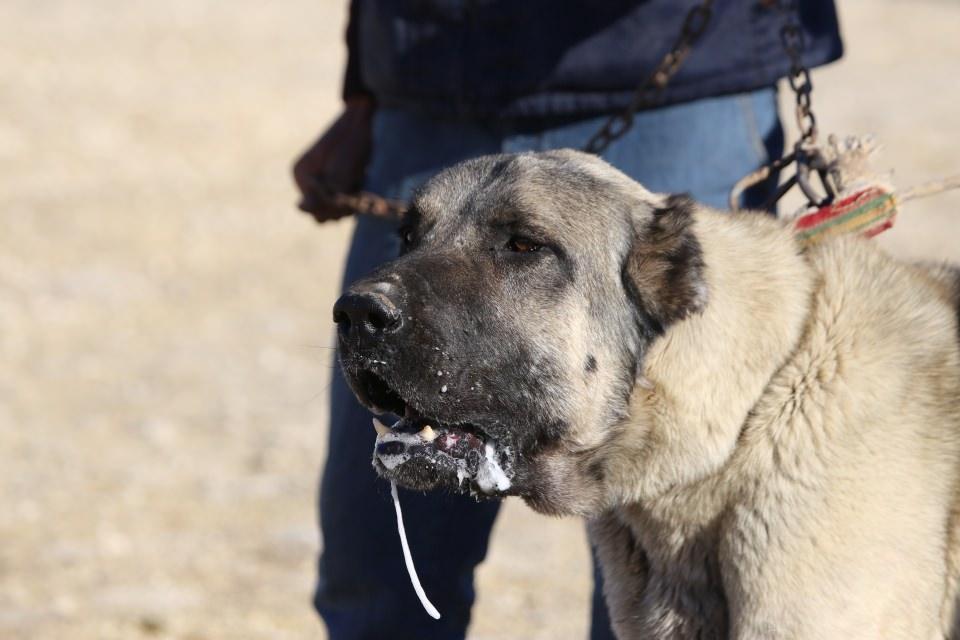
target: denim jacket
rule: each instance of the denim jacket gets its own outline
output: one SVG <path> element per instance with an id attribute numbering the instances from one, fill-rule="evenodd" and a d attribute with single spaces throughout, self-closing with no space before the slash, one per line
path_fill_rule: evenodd
<path id="1" fill-rule="evenodd" d="M 369 94 L 381 105 L 410 109 L 440 117 L 500 118 L 598 115 L 625 108 L 635 88 L 674 45 L 688 10 L 700 0 L 352 0 L 347 35 L 349 54 L 343 95 Z M 775 0 L 716 0 L 707 29 L 663 95 L 663 105 L 752 90 L 771 85 L 787 74 L 790 64 L 779 37 L 787 18 Z M 833 0 L 798 0 L 798 19 L 804 35 L 803 61 L 811 68 L 837 59 L 843 52 Z"/>

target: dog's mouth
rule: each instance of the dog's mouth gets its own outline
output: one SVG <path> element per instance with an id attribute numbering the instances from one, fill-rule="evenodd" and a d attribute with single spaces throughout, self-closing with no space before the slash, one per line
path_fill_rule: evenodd
<path id="1" fill-rule="evenodd" d="M 446 422 L 424 415 L 378 375 L 369 371 L 362 371 L 356 381 L 364 401 L 378 413 L 391 413 L 401 417 L 389 427 L 375 417 L 373 421 L 377 434 L 373 457 L 373 465 L 381 475 L 409 488 L 425 490 L 442 487 L 490 496 L 506 494 L 512 486 L 513 466 L 513 448 L 478 425 L 464 422 Z"/>

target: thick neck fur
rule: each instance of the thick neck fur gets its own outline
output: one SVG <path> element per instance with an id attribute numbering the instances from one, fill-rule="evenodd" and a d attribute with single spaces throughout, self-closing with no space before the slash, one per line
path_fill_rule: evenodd
<path id="1" fill-rule="evenodd" d="M 652 343 L 643 363 L 643 384 L 638 384 L 631 399 L 630 415 L 602 454 L 606 511 L 589 524 L 609 584 L 620 586 L 607 594 L 614 627 L 622 637 L 675 637 L 726 638 L 730 610 L 725 599 L 717 531 L 736 488 L 724 480 L 723 470 L 729 463 L 748 417 L 777 370 L 786 362 L 800 340 L 810 305 L 813 277 L 788 228 L 754 214 L 741 216 L 702 210 L 696 213 L 695 232 L 703 250 L 709 301 L 703 311 L 669 327 L 663 337 Z"/>
<path id="2" fill-rule="evenodd" d="M 784 363 L 798 341 L 808 312 L 813 278 L 794 241 L 792 233 L 780 223 L 754 214 L 735 215 L 702 209 L 696 213 L 694 231 L 703 250 L 709 301 L 704 310 L 670 326 L 661 338 L 652 343 L 644 359 L 643 384 L 638 384 L 631 399 L 630 416 L 604 456 L 610 487 L 616 487 L 610 506 L 644 505 L 675 490 L 704 483 L 703 490 L 713 493 L 709 480 L 723 468 L 733 452 L 746 418 L 777 369 Z M 701 515 L 709 521 L 719 504 L 710 509 L 711 497 L 703 494 L 698 500 L 707 511 Z M 676 516 L 699 518 L 682 507 Z"/>

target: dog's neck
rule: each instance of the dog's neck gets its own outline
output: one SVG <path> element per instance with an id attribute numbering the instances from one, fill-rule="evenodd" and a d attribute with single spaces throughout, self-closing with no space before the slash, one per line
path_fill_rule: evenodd
<path id="1" fill-rule="evenodd" d="M 610 505 L 643 505 L 676 489 L 704 484 L 706 488 L 731 457 L 746 419 L 771 379 L 798 343 L 807 317 L 814 278 L 789 229 L 777 221 L 754 214 L 723 214 L 706 209 L 696 212 L 694 231 L 703 251 L 709 300 L 705 310 L 669 327 L 663 336 L 653 342 L 645 356 L 641 382 L 637 385 L 630 402 L 630 416 L 624 423 L 606 472 L 616 476 L 608 486 L 616 488 Z M 702 513 L 708 519 L 716 514 Z"/>

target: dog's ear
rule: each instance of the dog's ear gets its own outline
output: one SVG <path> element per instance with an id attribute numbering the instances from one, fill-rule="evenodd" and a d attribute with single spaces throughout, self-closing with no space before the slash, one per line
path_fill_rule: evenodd
<path id="1" fill-rule="evenodd" d="M 625 287 L 649 332 L 660 333 L 670 324 L 702 310 L 706 306 L 708 294 L 701 246 L 695 234 L 693 212 L 697 204 L 688 195 L 670 195 L 653 212 L 636 221 L 632 245 L 623 268 L 623 278 Z"/>

